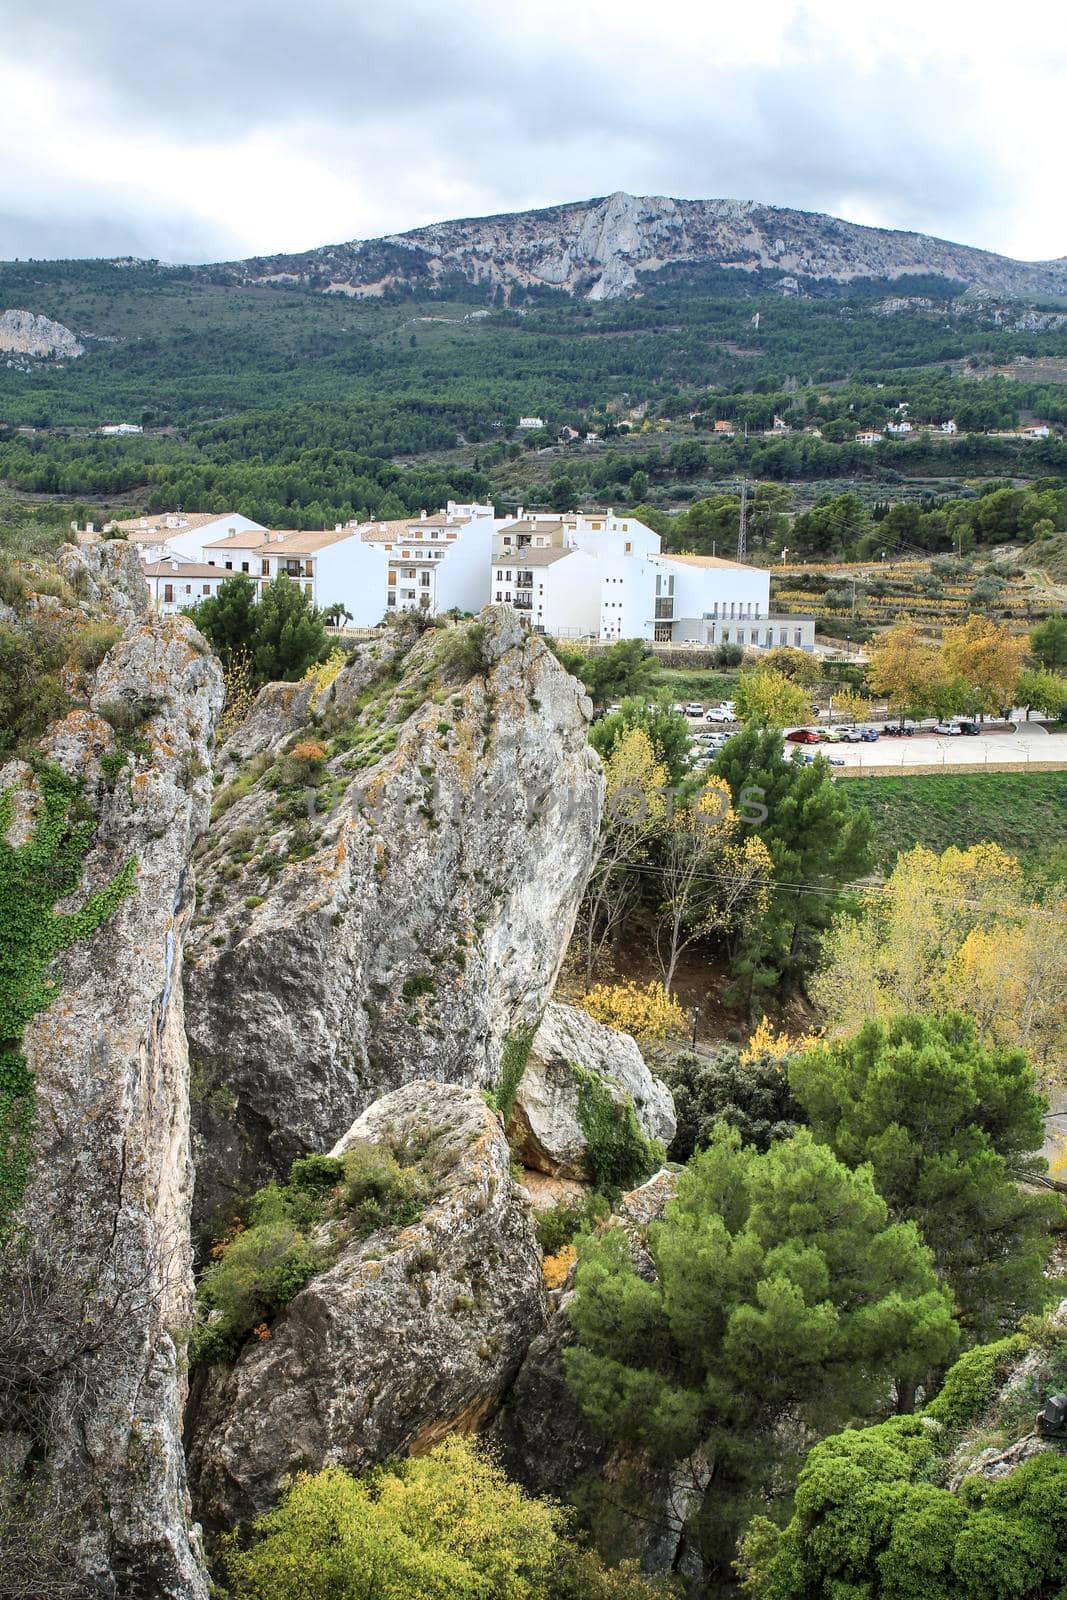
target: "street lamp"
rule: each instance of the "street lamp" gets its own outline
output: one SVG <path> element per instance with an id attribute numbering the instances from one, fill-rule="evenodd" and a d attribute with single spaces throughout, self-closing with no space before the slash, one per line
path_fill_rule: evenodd
<path id="1" fill-rule="evenodd" d="M 695 1049 L 697 1038 L 698 1023 L 700 1014 L 700 1009 L 699 1005 L 694 1005 L 692 1012 L 692 1045 Z"/>

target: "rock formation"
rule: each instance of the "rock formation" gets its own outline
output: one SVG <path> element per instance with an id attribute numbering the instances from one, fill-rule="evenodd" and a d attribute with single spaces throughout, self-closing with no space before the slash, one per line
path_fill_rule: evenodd
<path id="1" fill-rule="evenodd" d="M 1062 296 L 1067 290 L 1067 260 L 1027 263 L 920 234 L 867 227 L 828 216 L 733 199 L 690 200 L 616 193 L 607 197 L 545 209 L 439 223 L 384 238 L 327 246 L 298 255 L 271 256 L 205 269 L 240 282 L 284 281 L 334 293 L 376 295 L 401 284 L 431 290 L 456 276 L 508 295 L 513 287 L 546 286 L 598 301 L 632 293 L 665 269 L 735 268 L 743 272 L 770 271 L 786 285 L 805 279 L 846 283 L 854 279 L 933 275 L 977 289 L 1018 297 Z"/>
<path id="2" fill-rule="evenodd" d="M 671 1091 L 651 1074 L 633 1037 L 604 1025 L 574 1007 L 554 1002 L 547 1005 L 516 1092 L 509 1123 L 509 1136 L 517 1158 L 527 1167 L 555 1178 L 586 1179 L 587 1138 L 579 1116 L 579 1073 L 590 1074 L 601 1080 L 618 1105 L 629 1099 L 644 1137 L 669 1146 L 676 1129 Z"/>
<path id="3" fill-rule="evenodd" d="M 476 1090 L 418 1079 L 374 1103 L 335 1146 L 337 1156 L 360 1140 L 412 1152 L 430 1173 L 431 1192 L 418 1222 L 350 1239 L 333 1266 L 312 1279 L 277 1320 L 268 1339 L 248 1342 L 231 1370 L 215 1369 L 198 1409 L 189 1459 L 200 1513 L 212 1525 L 233 1525 L 273 1504 L 282 1474 L 334 1462 L 359 1472 L 395 1453 L 423 1451 L 452 1429 L 478 1427 L 489 1417 L 544 1320 L 541 1256 L 526 1208 L 509 1173 L 510 1155 L 500 1118 Z"/>
<path id="4" fill-rule="evenodd" d="M 60 993 L 26 1028 L 20 1048 L 37 1087 L 28 1181 L 3 1260 L 4 1291 L 0 1308 L 1 1434 L 3 1464 L 16 1472 L 28 1463 L 54 1484 L 74 1534 L 67 1572 L 100 1593 L 200 1600 L 208 1588 L 189 1525 L 180 1425 L 184 1382 L 172 1331 L 189 1324 L 192 1296 L 187 1058 L 182 1011 L 182 947 L 192 905 L 188 869 L 191 847 L 207 822 L 210 799 L 209 747 L 223 692 L 217 664 L 187 620 L 132 620 L 96 670 L 89 709 L 72 710 L 42 740 L 43 757 L 83 783 L 97 826 L 84 869 L 84 894 L 104 886 L 128 861 L 134 863 L 133 889 L 101 927 L 59 956 Z M 0 773 L 0 791 L 15 789 L 10 844 L 24 843 L 33 825 L 39 781 L 26 763 L 12 761 Z M 135 748 L 123 759 L 111 725 L 122 703 L 145 712 Z M 122 572 L 128 552 L 103 545 L 92 559 L 101 602 L 105 572 Z M 137 610 L 135 597 L 120 591 L 111 614 Z"/>
<path id="5" fill-rule="evenodd" d="M 489 609 L 467 627 L 428 630 L 400 659 L 380 645 L 368 646 L 318 699 L 303 730 L 286 721 L 288 749 L 264 748 L 263 719 L 255 712 L 240 748 L 258 751 L 220 792 L 209 849 L 198 865 L 198 913 L 187 962 L 187 1024 L 196 1075 L 198 1204 L 202 1216 L 287 1169 L 294 1156 L 329 1147 L 367 1105 L 417 1076 L 486 1087 L 495 1084 L 505 1038 L 534 1026 L 554 984 L 585 883 L 599 822 L 602 777 L 586 739 L 590 703 L 539 638 L 527 634 L 507 607 Z M 291 706 L 303 717 L 302 689 L 293 687 Z"/>
<path id="6" fill-rule="evenodd" d="M 36 358 L 73 359 L 82 355 L 85 348 L 69 328 L 44 316 L 25 310 L 10 309 L 0 313 L 0 352 Z"/>

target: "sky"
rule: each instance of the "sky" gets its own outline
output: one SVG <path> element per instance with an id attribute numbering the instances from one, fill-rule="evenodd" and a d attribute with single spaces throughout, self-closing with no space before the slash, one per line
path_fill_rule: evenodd
<path id="1" fill-rule="evenodd" d="M 1067 255 L 1067 164 L 1063 159 L 1063 87 L 1067 77 L 1067 11 L 1058 0 L 1030 0 L 1023 27 L 983 0 L 928 0 L 921 6 L 874 0 L 758 0 L 539 0 L 527 6 L 481 0 L 112 0 L 0 0 L 0 258 L 133 255 L 172 261 L 226 260 L 396 232 L 439 220 L 556 204 L 615 192 L 740 198 L 825 212 L 876 226 L 914 229 L 1032 260 Z"/>

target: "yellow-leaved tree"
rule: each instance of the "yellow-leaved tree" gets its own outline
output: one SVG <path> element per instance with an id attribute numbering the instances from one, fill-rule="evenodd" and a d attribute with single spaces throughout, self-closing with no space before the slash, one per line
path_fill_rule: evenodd
<path id="1" fill-rule="evenodd" d="M 662 984 L 654 980 L 642 986 L 631 980 L 623 983 L 596 985 L 581 997 L 580 1006 L 597 1020 L 609 1026 L 631 1034 L 640 1042 L 650 1044 L 679 1036 L 685 1031 L 686 1014 L 676 999 L 669 995 Z"/>
<path id="2" fill-rule="evenodd" d="M 961 626 L 946 628 L 943 635 L 942 658 L 947 677 L 958 680 L 966 686 L 972 709 L 983 714 L 1012 706 L 1028 653 L 1028 638 L 1013 636 L 1006 626 L 998 624 L 987 616 L 974 614 Z"/>
<path id="3" fill-rule="evenodd" d="M 769 851 L 758 835 L 746 829 L 733 806 L 730 787 L 723 778 L 713 776 L 689 802 L 675 807 L 663 830 L 657 854 L 657 883 L 659 895 L 653 927 L 654 947 L 666 992 L 670 994 L 680 956 L 695 942 L 714 934 L 737 934 L 766 912 L 774 866 Z"/>
<path id="4" fill-rule="evenodd" d="M 940 855 L 921 846 L 901 855 L 883 890 L 871 894 L 861 916 L 837 918 L 822 943 L 822 961 L 809 990 L 834 1030 L 852 1031 L 869 1017 L 954 1008 L 972 1015 L 984 1042 L 1023 1047 L 1046 1082 L 1062 1077 L 1067 1056 L 1067 893 L 1056 889 L 1037 904 L 1026 890 L 1019 862 L 993 843 L 985 843 L 961 850 L 953 846 Z"/>
<path id="5" fill-rule="evenodd" d="M 739 720 L 777 727 L 783 727 L 809 720 L 811 715 L 810 692 L 800 684 L 779 671 L 762 667 L 741 673 L 735 692 L 736 712 Z"/>
<path id="6" fill-rule="evenodd" d="M 658 758 L 646 729 L 637 726 L 627 730 L 605 762 L 605 794 L 600 833 L 581 911 L 580 929 L 585 985 L 589 989 L 599 959 L 619 931 L 641 888 L 635 869 L 647 860 L 650 847 L 666 826 L 668 771 Z"/>
<path id="7" fill-rule="evenodd" d="M 940 650 L 922 635 L 912 622 L 904 620 L 883 632 L 871 649 L 867 678 L 875 693 L 886 696 L 891 711 L 903 720 L 907 715 L 920 716 L 928 714 L 936 708 L 939 692 L 945 683 L 945 669 Z"/>

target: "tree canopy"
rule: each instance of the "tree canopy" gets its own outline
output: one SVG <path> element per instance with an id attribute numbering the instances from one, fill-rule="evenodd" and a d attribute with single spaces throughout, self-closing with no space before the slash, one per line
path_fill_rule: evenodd
<path id="1" fill-rule="evenodd" d="M 571 1316 L 579 1341 L 565 1356 L 567 1377 L 591 1423 L 608 1437 L 644 1446 L 665 1464 L 700 1455 L 707 1464 L 705 1497 L 690 1529 L 708 1572 L 724 1572 L 735 1538 L 768 1473 L 787 1486 L 804 1430 L 822 1434 L 888 1404 L 894 1378 L 918 1377 L 951 1356 L 958 1338 L 949 1291 L 938 1284 L 929 1252 L 910 1222 L 892 1222 L 867 1169 L 850 1170 L 805 1129 L 759 1153 L 724 1125 L 683 1171 L 662 1223 L 651 1226 L 648 1245 L 656 1272 L 652 1282 L 636 1271 L 625 1230 L 613 1227 L 582 1244 Z"/>

